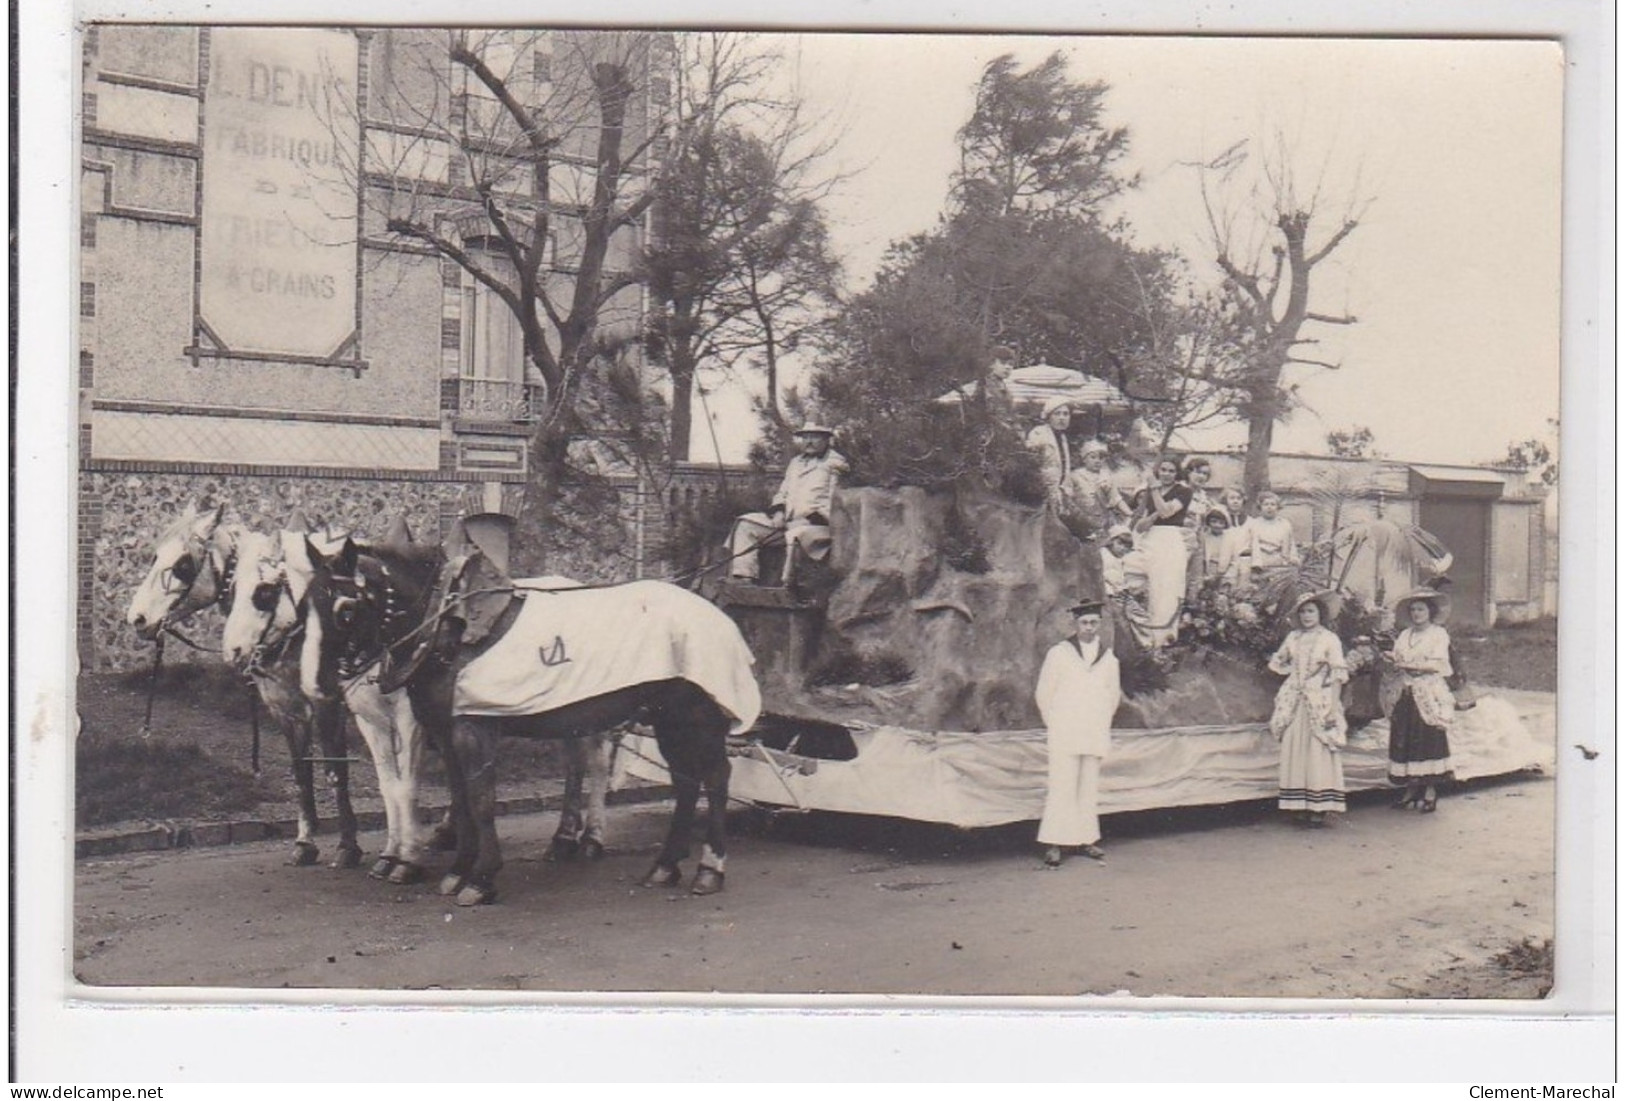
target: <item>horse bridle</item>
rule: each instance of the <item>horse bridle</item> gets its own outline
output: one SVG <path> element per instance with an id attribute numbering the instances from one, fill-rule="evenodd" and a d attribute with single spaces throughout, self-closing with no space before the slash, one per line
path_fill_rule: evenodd
<path id="1" fill-rule="evenodd" d="M 244 671 L 250 675 L 264 675 L 268 673 L 267 665 L 276 663 L 303 634 L 304 624 L 300 611 L 300 602 L 294 598 L 288 579 L 285 566 L 280 566 L 275 582 L 258 582 L 249 597 L 252 608 L 266 616 L 266 621 L 251 651 Z M 271 641 L 271 635 L 276 625 L 275 611 L 284 596 L 294 610 L 293 626 L 277 639 Z"/>
<path id="2" fill-rule="evenodd" d="M 330 592 L 329 617 L 346 631 L 335 662 L 338 675 L 346 681 L 358 677 L 387 658 L 393 658 L 396 647 L 411 639 L 416 632 L 399 628 L 421 618 L 406 607 L 386 564 L 378 561 L 381 583 L 371 583 L 358 561 L 354 575 L 327 574 L 327 584 Z M 369 647 L 356 628 L 359 608 L 373 610 L 375 626 L 372 632 L 377 646 Z"/>
<path id="3" fill-rule="evenodd" d="M 235 578 L 236 556 L 235 551 L 222 555 L 218 565 L 211 545 L 194 533 L 186 537 L 186 548 L 183 554 L 159 573 L 159 584 L 166 596 L 174 596 L 173 604 L 160 622 L 160 631 L 176 637 L 196 650 L 208 650 L 178 630 L 175 625 L 212 604 L 223 611 L 229 611 L 229 599 Z M 193 604 L 189 603 L 189 598 L 207 572 L 215 589 L 211 600 Z M 180 583 L 178 590 L 172 587 L 172 581 Z"/>

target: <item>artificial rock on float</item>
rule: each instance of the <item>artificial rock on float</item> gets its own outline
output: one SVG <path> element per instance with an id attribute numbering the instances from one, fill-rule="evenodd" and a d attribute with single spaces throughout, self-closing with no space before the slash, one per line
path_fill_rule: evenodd
<path id="1" fill-rule="evenodd" d="M 934 731 L 1030 730 L 1042 725 L 1032 695 L 1044 653 L 1072 630 L 1069 608 L 1078 598 L 1101 594 L 1099 550 L 1076 539 L 1044 508 L 963 492 L 863 487 L 837 491 L 831 517 L 830 589 L 822 607 L 770 607 L 770 600 L 730 608 L 757 657 L 767 707 L 782 713 Z M 1167 689 L 1126 700 L 1114 724 L 1120 727 L 1167 727 L 1265 720 L 1279 679 L 1229 655 L 1190 653 L 1169 676 Z"/>

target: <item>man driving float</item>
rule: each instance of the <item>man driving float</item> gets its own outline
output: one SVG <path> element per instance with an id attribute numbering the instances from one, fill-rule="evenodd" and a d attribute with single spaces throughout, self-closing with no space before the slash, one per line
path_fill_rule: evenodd
<path id="1" fill-rule="evenodd" d="M 799 560 L 823 561 L 828 556 L 831 544 L 829 529 L 832 498 L 839 478 L 849 470 L 847 460 L 831 448 L 833 429 L 810 421 L 794 432 L 799 452 L 787 465 L 781 484 L 766 513 L 750 513 L 736 519 L 729 541 L 731 578 L 755 580 L 759 578 L 758 547 L 780 543 L 786 547 L 781 582 L 787 586 L 793 581 Z"/>

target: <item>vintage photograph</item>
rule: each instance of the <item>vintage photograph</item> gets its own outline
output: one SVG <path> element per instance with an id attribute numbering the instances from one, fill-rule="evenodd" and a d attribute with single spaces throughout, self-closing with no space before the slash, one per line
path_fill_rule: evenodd
<path id="1" fill-rule="evenodd" d="M 1564 47 L 1554 40 L 857 33 L 523 26 L 258 26 L 92 22 L 83 26 L 78 178 L 72 993 L 90 1002 L 139 988 L 233 990 L 240 999 L 303 991 L 1066 999 L 1345 999 L 1414 1005 L 1507 1002 L 1534 1014 L 1555 985 L 1559 776 L 1608 764 L 1585 734 L 1559 737 L 1557 702 Z"/>

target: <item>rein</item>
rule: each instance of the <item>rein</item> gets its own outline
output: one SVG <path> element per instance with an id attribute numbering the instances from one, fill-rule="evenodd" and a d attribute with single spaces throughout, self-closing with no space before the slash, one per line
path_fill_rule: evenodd
<path id="1" fill-rule="evenodd" d="M 148 739 L 152 733 L 152 718 L 157 688 L 161 672 L 165 636 L 175 637 L 194 651 L 219 655 L 220 649 L 202 645 L 186 635 L 167 618 L 155 639 L 154 656 L 140 736 Z M 257 675 L 268 675 L 261 662 L 264 640 L 272 624 L 268 622 L 247 672 L 245 683 L 249 690 L 251 737 L 251 768 L 256 777 L 260 774 L 261 729 L 259 712 L 260 696 L 253 678 Z M 234 551 L 225 555 L 217 565 L 214 553 L 204 555 L 215 576 L 216 595 L 213 604 L 220 610 L 229 612 L 236 575 L 236 555 Z M 184 604 L 202 573 L 187 583 L 177 599 L 176 604 Z M 285 637 L 284 642 L 291 641 L 297 631 Z M 285 577 L 280 586 L 286 591 Z"/>
<path id="2" fill-rule="evenodd" d="M 140 735 L 143 739 L 150 737 L 152 730 L 152 717 L 157 684 L 160 673 L 164 643 L 164 635 L 161 631 L 155 640 L 154 658 L 148 688 L 144 720 L 140 730 Z"/>
<path id="3" fill-rule="evenodd" d="M 625 743 L 625 731 L 618 730 L 608 734 L 616 753 L 623 751 L 644 762 L 658 767 L 666 771 L 670 777 L 686 779 L 696 783 L 701 783 L 698 779 L 672 769 L 669 763 L 652 757 Z M 770 766 L 791 800 L 792 806 L 798 811 L 805 812 L 807 808 L 803 806 L 780 771 L 780 766 L 768 756 L 766 762 Z M 729 794 L 727 802 L 744 807 L 753 808 L 759 805 L 753 801 Z M 765 748 L 758 744 L 757 748 L 763 750 L 766 757 Z"/>
<path id="4" fill-rule="evenodd" d="M 216 654 L 220 651 L 199 644 L 181 632 L 166 616 L 161 628 L 155 639 L 154 657 L 149 682 L 143 722 L 139 732 L 144 740 L 152 735 L 152 718 L 157 688 L 161 672 L 165 635 L 173 636 L 195 651 Z M 234 559 L 217 568 L 212 553 L 206 556 L 210 569 L 217 572 L 215 605 L 224 606 L 224 594 L 229 590 L 224 578 L 231 576 Z M 188 581 L 176 600 L 177 605 L 184 603 L 197 583 L 200 574 Z M 258 740 L 256 723 L 256 747 Z"/>
<path id="5" fill-rule="evenodd" d="M 268 675 L 267 664 L 274 664 L 286 655 L 294 642 L 303 637 L 304 623 L 299 614 L 302 602 L 294 600 L 285 572 L 278 577 L 271 608 L 264 610 L 267 618 L 251 652 L 246 671 L 249 675 Z M 284 596 L 288 599 L 295 613 L 293 626 L 280 638 L 273 642 L 267 643 L 275 626 L 275 608 Z"/>

